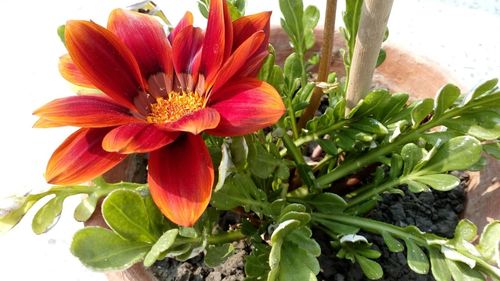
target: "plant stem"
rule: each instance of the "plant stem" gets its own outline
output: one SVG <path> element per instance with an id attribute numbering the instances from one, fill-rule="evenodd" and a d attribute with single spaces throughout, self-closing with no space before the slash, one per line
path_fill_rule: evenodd
<path id="1" fill-rule="evenodd" d="M 354 197 L 353 198 L 352 200 L 348 201 L 348 208 L 351 208 L 361 203 L 374 197 L 374 196 L 386 191 L 396 186 L 400 185 L 404 178 L 398 178 L 391 181 L 386 182 L 379 186 L 374 188 L 369 188 L 364 192 L 360 193 Z M 371 187 L 371 185 L 367 186 Z"/>
<path id="2" fill-rule="evenodd" d="M 292 100 L 289 94 L 287 100 L 286 98 L 287 104 L 287 110 L 290 122 L 293 138 L 293 139 L 297 139 L 298 137 L 298 128 L 297 128 L 295 112 L 292 105 Z"/>
<path id="3" fill-rule="evenodd" d="M 224 232 L 220 234 L 214 235 L 208 237 L 208 244 L 217 245 L 227 243 L 244 239 L 246 237 L 241 230 L 234 230 L 236 231 Z"/>
<path id="4" fill-rule="evenodd" d="M 335 27 L 335 18 L 336 14 L 337 0 L 328 0 L 326 8 L 326 16 L 324 25 L 323 38 L 321 49 L 319 68 L 317 82 L 326 82 L 328 77 L 329 68 L 331 60 Z M 309 120 L 313 118 L 315 113 L 319 107 L 323 93 L 322 89 L 316 86 L 309 101 L 309 103 L 299 120 L 298 127 L 301 130 Z"/>

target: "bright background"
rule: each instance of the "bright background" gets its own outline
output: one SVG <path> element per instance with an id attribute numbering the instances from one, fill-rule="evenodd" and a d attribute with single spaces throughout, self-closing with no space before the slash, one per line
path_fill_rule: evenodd
<path id="1" fill-rule="evenodd" d="M 0 174 L 0 198 L 29 191 L 40 191 L 47 187 L 42 176 L 46 163 L 53 151 L 74 128 L 42 129 L 33 129 L 32 125 L 36 119 L 31 112 L 52 99 L 72 94 L 70 85 L 60 77 L 57 69 L 58 57 L 66 52 L 56 33 L 56 28 L 69 19 L 90 19 L 105 25 L 108 13 L 114 8 L 133 4 L 134 0 L 37 1 L 28 0 L 17 4 L 5 6 L 0 15 L 0 97 L 0 143 L 1 147 Z M 496 0 L 471 1 L 449 0 L 405 0 L 395 2 L 389 22 L 390 35 L 387 44 L 396 44 L 417 54 L 435 61 L 451 73 L 466 90 L 484 80 L 500 76 L 500 55 L 498 49 L 500 45 L 500 2 Z M 30 231 L 32 212 L 12 231 L 0 237 L 0 280 L 10 281 L 45 280 L 61 281 L 92 280 L 106 280 L 102 274 L 87 271 L 69 251 L 72 235 L 81 225 L 72 219 L 72 214 L 79 198 L 70 199 L 66 203 L 59 223 L 48 233 L 38 236 Z M 195 1 L 156 0 L 172 23 L 176 23 L 187 9 L 195 14 L 195 24 L 204 28 L 206 21 L 199 15 Z M 273 10 L 272 24 L 279 24 L 280 13 L 277 0 L 248 0 L 247 14 L 265 10 Z M 325 1 L 304 0 L 305 4 L 315 4 L 323 11 Z M 341 22 L 341 14 L 344 1 L 339 0 L 337 27 Z"/>

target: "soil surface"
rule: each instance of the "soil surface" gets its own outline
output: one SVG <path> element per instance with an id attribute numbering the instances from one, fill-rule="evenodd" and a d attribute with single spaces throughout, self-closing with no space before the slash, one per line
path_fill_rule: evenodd
<path id="1" fill-rule="evenodd" d="M 205 265 L 203 261 L 203 254 L 195 257 L 184 262 L 180 262 L 174 259 L 169 258 L 156 262 L 150 269 L 159 281 L 242 281 L 245 279 L 244 268 L 244 258 L 249 252 L 249 248 L 242 240 L 238 243 L 235 243 L 235 253 L 222 264 L 214 268 L 211 268 Z"/>
<path id="2" fill-rule="evenodd" d="M 464 209 L 464 192 L 468 179 L 467 174 L 457 174 L 461 179 L 461 184 L 456 188 L 447 192 L 430 191 L 417 194 L 409 192 L 403 187 L 406 196 L 395 194 L 384 194 L 378 206 L 369 213 L 368 217 L 399 226 L 415 225 L 423 231 L 430 232 L 447 237 L 452 237 L 460 214 Z M 180 262 L 168 258 L 157 262 L 150 268 L 159 281 L 239 281 L 245 279 L 244 270 L 244 258 L 249 252 L 249 246 L 242 242 L 235 244 L 236 249 L 234 254 L 224 263 L 214 268 L 207 267 L 203 262 L 203 255 L 195 257 L 185 262 Z M 358 265 L 346 260 L 336 258 L 336 251 L 329 245 L 329 238 L 326 234 L 315 230 L 313 235 L 321 246 L 322 254 L 319 258 L 321 270 L 317 280 L 332 281 L 367 281 Z M 430 275 L 421 275 L 414 272 L 409 269 L 406 262 L 406 251 L 399 253 L 393 253 L 389 252 L 381 237 L 367 233 L 362 233 L 382 255 L 378 260 L 384 271 L 384 277 L 379 280 L 396 281 L 430 281 L 435 279 Z"/>
<path id="3" fill-rule="evenodd" d="M 453 190 L 446 192 L 431 191 L 417 194 L 409 192 L 404 188 L 405 196 L 394 194 L 385 194 L 378 206 L 369 213 L 368 217 L 399 226 L 416 225 L 420 230 L 433 233 L 447 237 L 452 237 L 461 212 L 464 210 L 464 202 L 465 198 L 464 189 L 468 180 L 468 176 L 464 174 L 457 174 L 461 179 L 461 184 Z M 322 254 L 319 258 L 321 270 L 317 280 L 340 281 L 364 281 L 369 279 L 365 278 L 358 264 L 353 264 L 349 261 L 336 258 L 336 253 L 331 247 L 325 234 L 317 231 L 313 234 L 321 246 Z M 421 275 L 410 270 L 406 262 L 406 251 L 395 253 L 389 252 L 381 237 L 367 233 L 359 233 L 367 238 L 369 242 L 373 243 L 373 247 L 381 252 L 382 256 L 377 260 L 383 268 L 384 276 L 381 280 L 394 281 L 426 281 L 435 280 L 431 274 Z"/>

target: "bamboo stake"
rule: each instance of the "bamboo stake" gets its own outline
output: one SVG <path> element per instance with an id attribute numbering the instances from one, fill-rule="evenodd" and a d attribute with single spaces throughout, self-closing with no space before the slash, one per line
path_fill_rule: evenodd
<path id="1" fill-rule="evenodd" d="M 322 44 L 321 48 L 320 59 L 317 82 L 326 82 L 328 77 L 329 68 L 331 60 L 335 27 L 337 0 L 328 0 L 327 2 Z M 313 118 L 315 113 L 319 107 L 323 93 L 321 88 L 315 87 L 308 105 L 299 120 L 298 127 L 299 130 L 303 128 L 308 121 Z"/>
<path id="2" fill-rule="evenodd" d="M 347 106 L 350 110 L 367 94 L 372 82 L 373 74 L 391 10 L 393 4 L 393 0 L 364 0 L 361 12 L 361 16 L 354 49 L 351 66 L 350 70 L 346 96 L 347 102 Z"/>

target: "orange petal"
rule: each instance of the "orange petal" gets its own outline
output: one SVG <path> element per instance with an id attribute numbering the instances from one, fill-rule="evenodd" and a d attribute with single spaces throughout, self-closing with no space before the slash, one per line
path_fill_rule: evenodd
<path id="1" fill-rule="evenodd" d="M 176 35 L 172 45 L 173 45 L 173 61 L 176 74 L 183 90 L 192 91 L 198 76 L 198 71 L 200 60 L 200 53 L 203 41 L 203 34 L 201 29 L 190 26 L 187 26 Z"/>
<path id="2" fill-rule="evenodd" d="M 184 27 L 193 25 L 193 16 L 191 12 L 187 11 L 183 17 L 175 27 L 170 33 L 167 38 L 171 41 L 169 42 L 173 42 L 177 33 L 181 31 Z"/>
<path id="3" fill-rule="evenodd" d="M 246 66 L 247 61 L 251 59 L 256 50 L 255 47 L 259 45 L 264 40 L 265 36 L 264 32 L 261 31 L 256 33 L 251 36 L 235 50 L 235 51 L 225 62 L 218 73 L 217 76 L 214 80 L 214 87 L 210 90 L 215 93 L 228 81 L 241 70 L 247 67 Z"/>
<path id="4" fill-rule="evenodd" d="M 269 39 L 270 29 L 270 20 L 271 12 L 269 11 L 267 12 L 263 12 L 256 14 L 241 17 L 233 22 L 233 31 L 234 35 L 233 46 L 233 51 L 237 48 L 251 36 L 256 32 L 260 31 L 264 31 L 266 36 L 264 40 L 258 47 L 254 46 L 259 54 L 262 51 L 267 49 Z"/>
<path id="5" fill-rule="evenodd" d="M 151 195 L 155 203 L 166 217 L 176 224 L 184 226 L 192 226 L 200 217 L 208 205 L 211 195 L 212 187 L 214 180 L 214 172 L 212 162 L 208 151 L 202 137 L 190 134 L 184 134 L 173 143 L 158 150 L 150 153 L 148 180 Z"/>
<path id="6" fill-rule="evenodd" d="M 81 183 L 95 178 L 101 175 L 116 165 L 127 156 L 116 153 L 110 153 L 103 150 L 101 145 L 103 137 L 109 132 L 110 128 L 83 128 L 70 135 L 56 150 L 51 157 L 48 163 L 45 176 L 48 183 L 62 185 L 69 185 Z"/>
<path id="7" fill-rule="evenodd" d="M 92 22 L 84 21 L 68 21 L 66 25 L 65 34 L 65 40 L 68 51 L 75 64 L 93 85 L 121 104 L 130 108 L 134 108 L 134 99 L 138 93 L 139 88 L 145 89 L 138 64 L 130 50 L 112 33 L 106 29 Z"/>
<path id="8" fill-rule="evenodd" d="M 205 77 L 207 84 L 211 84 L 218 70 L 221 66 L 226 58 L 229 57 L 232 47 L 233 34 L 231 18 L 225 0 L 212 0 L 210 3 L 207 27 L 202 51 L 200 71 Z"/>
<path id="9" fill-rule="evenodd" d="M 207 130 L 207 133 L 219 136 L 233 136 L 249 134 L 258 130 L 272 125 L 278 121 L 285 111 L 285 107 L 279 94 L 271 85 L 259 80 L 250 78 L 246 78 L 225 86 L 217 95 L 222 98 L 209 106 L 215 109 L 219 112 L 221 119 L 217 128 L 211 130 Z"/>
<path id="10" fill-rule="evenodd" d="M 166 36 L 162 25 L 152 16 L 122 9 L 116 9 L 111 12 L 108 21 L 108 29 L 120 38 L 132 53 L 137 61 L 144 79 L 147 80 L 150 76 L 160 72 L 166 73 L 167 79 L 173 79 L 173 69 L 171 55 L 171 46 Z"/>
<path id="11" fill-rule="evenodd" d="M 59 62 L 59 71 L 63 77 L 65 79 L 71 83 L 80 86 L 90 88 L 96 88 L 85 76 L 78 68 L 73 62 L 70 56 L 67 54 L 60 57 Z"/>
<path id="12" fill-rule="evenodd" d="M 161 125 L 165 130 L 172 131 L 179 131 L 188 132 L 196 135 L 200 133 L 205 130 L 210 129 L 216 128 L 220 120 L 219 114 L 216 110 L 209 108 L 204 108 L 195 112 L 182 117 L 178 120 L 173 122 L 167 123 Z"/>
<path id="13" fill-rule="evenodd" d="M 94 128 L 114 126 L 131 123 L 140 122 L 140 120 L 133 116 L 128 109 L 116 103 L 112 100 L 104 96 L 85 95 L 73 96 L 57 99 L 50 102 L 35 111 L 33 114 L 38 116 L 45 120 L 35 123 L 35 127 L 50 127 L 67 126 L 90 127 Z"/>
<path id="14" fill-rule="evenodd" d="M 124 154 L 149 152 L 160 148 L 174 141 L 180 133 L 168 132 L 157 128 L 155 124 L 142 123 L 123 125 L 112 130 L 105 136 L 102 143 L 103 149 L 109 152 L 116 152 Z"/>

